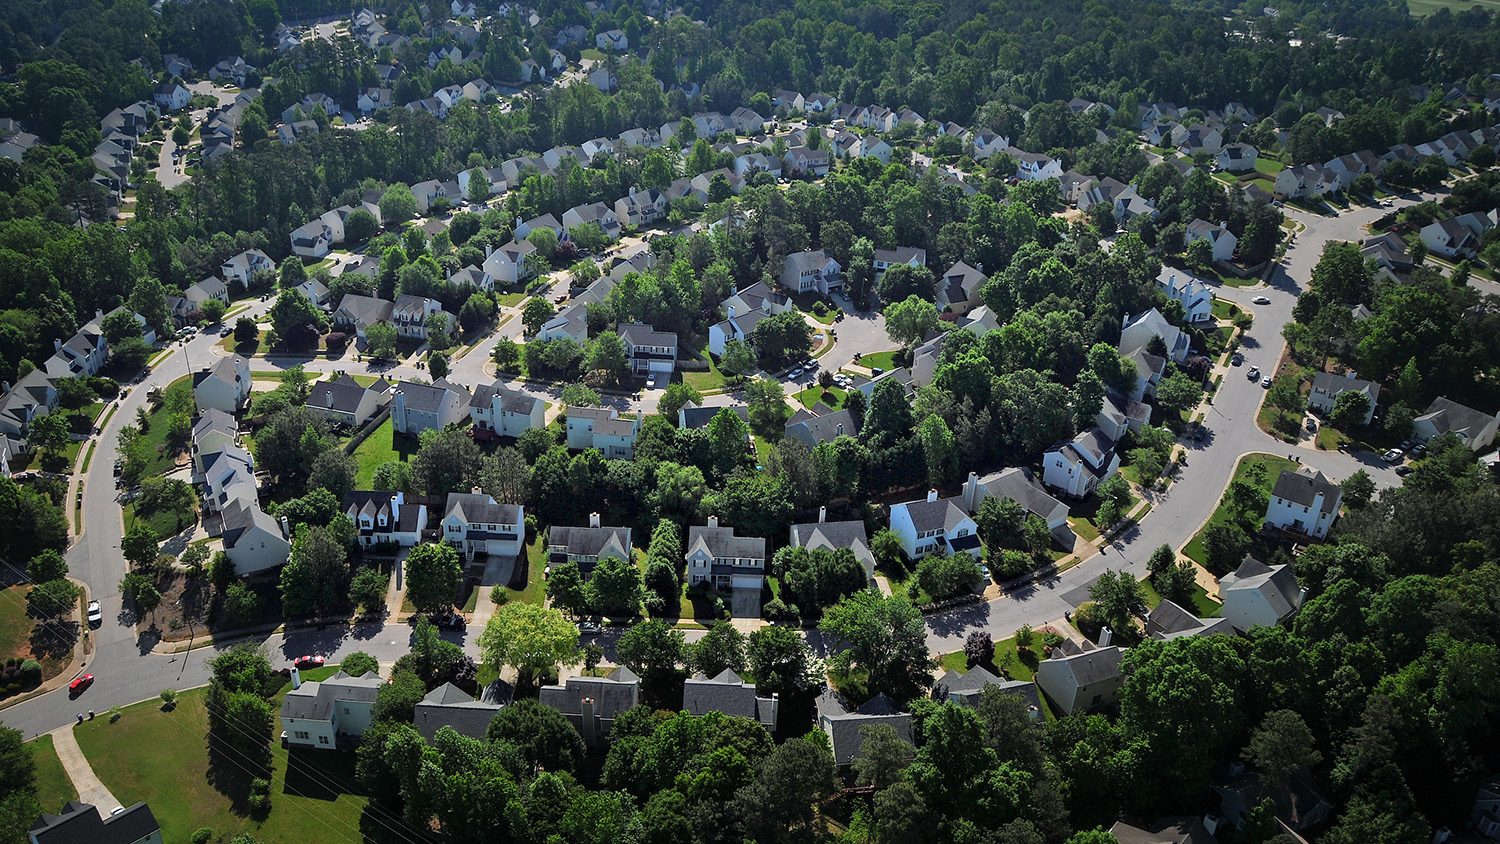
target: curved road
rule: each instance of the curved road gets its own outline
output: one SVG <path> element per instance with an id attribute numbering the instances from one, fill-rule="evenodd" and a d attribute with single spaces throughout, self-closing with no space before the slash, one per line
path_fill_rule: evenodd
<path id="1" fill-rule="evenodd" d="M 1206 519 L 1229 481 L 1237 457 L 1248 452 L 1294 453 L 1338 481 L 1363 466 L 1384 486 L 1399 480 L 1376 456 L 1292 449 L 1258 430 L 1254 420 L 1264 391 L 1233 368 L 1218 392 L 1205 423 L 1211 434 L 1205 443 L 1190 446 L 1188 466 L 1139 524 L 1107 550 L 1048 580 L 979 605 L 929 617 L 929 648 L 937 653 L 961 650 L 964 634 L 979 627 L 1002 639 L 1024 624 L 1037 626 L 1059 618 L 1082 600 L 1081 591 L 1105 570 L 1124 568 L 1142 576 L 1149 550 L 1163 543 L 1179 548 Z M 207 662 L 226 644 L 217 644 L 174 655 L 153 653 L 154 641 L 138 636 L 116 586 L 125 569 L 118 550 L 122 532 L 116 490 L 98 468 L 83 484 L 83 530 L 66 554 L 72 575 L 86 582 L 104 610 L 105 624 L 93 633 L 96 649 L 82 669 L 99 676 L 94 686 L 74 702 L 63 688 L 0 710 L 0 720 L 32 737 L 68 724 L 79 713 L 154 698 L 163 688 L 183 689 L 208 682 Z M 1273 366 L 1281 352 L 1281 328 L 1289 321 L 1295 300 L 1327 240 L 1360 240 L 1363 226 L 1384 213 L 1384 209 L 1359 208 L 1329 219 L 1288 210 L 1288 215 L 1306 225 L 1268 288 L 1219 290 L 1219 295 L 1256 313 L 1255 324 L 1242 343 L 1248 365 Z M 409 651 L 410 630 L 405 624 L 374 623 L 257 637 L 274 659 L 318 652 L 336 659 L 360 649 L 387 664 Z M 164 386 L 222 354 L 213 335 L 201 335 L 181 344 L 125 397 L 99 436 L 91 466 L 110 466 L 116 458 L 118 431 L 134 421 L 150 387 Z M 823 361 L 834 370 L 849 361 L 855 351 L 869 352 L 890 346 L 878 319 L 847 318 L 836 326 L 841 340 Z M 519 334 L 519 314 L 454 365 L 449 378 L 470 387 L 494 381 L 486 362 L 497 338 Z M 319 358 L 256 359 L 254 366 L 280 368 L 301 362 L 309 372 L 324 373 L 360 365 Z M 618 400 L 617 407 L 652 410 L 660 393 L 647 393 L 638 399 Z M 394 377 L 425 378 L 429 374 L 404 363 L 382 371 Z M 516 384 L 527 392 L 556 401 L 557 390 Z M 477 629 L 456 639 L 475 654 Z M 270 302 L 256 302 L 246 314 L 259 317 L 268 310 Z M 1268 306 L 1250 306 L 1250 297 L 1263 294 L 1271 299 Z M 728 396 L 715 396 L 710 403 L 728 403 Z"/>

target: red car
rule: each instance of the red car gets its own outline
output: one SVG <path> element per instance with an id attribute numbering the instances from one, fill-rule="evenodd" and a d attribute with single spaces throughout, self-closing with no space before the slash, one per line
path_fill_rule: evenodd
<path id="1" fill-rule="evenodd" d="M 78 695 L 91 686 L 95 678 L 93 674 L 84 674 L 71 681 L 68 687 L 71 695 Z"/>
<path id="2" fill-rule="evenodd" d="M 297 658 L 294 662 L 295 667 L 303 670 L 322 667 L 326 661 L 323 656 L 315 655 L 304 655 Z"/>

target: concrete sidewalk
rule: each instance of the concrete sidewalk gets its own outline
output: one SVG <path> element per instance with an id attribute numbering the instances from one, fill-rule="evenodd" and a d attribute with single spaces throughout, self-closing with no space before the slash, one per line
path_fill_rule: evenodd
<path id="1" fill-rule="evenodd" d="M 73 734 L 73 724 L 52 732 L 55 750 L 81 801 L 96 806 L 102 815 L 108 817 L 109 813 L 122 805 L 97 777 L 78 745 Z"/>

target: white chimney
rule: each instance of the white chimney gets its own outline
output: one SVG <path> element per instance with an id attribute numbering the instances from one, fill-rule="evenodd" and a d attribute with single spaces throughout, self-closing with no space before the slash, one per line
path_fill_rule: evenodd
<path id="1" fill-rule="evenodd" d="M 970 471 L 968 475 L 963 491 L 963 497 L 965 508 L 968 512 L 974 512 L 977 508 L 978 477 L 976 472 Z"/>
<path id="2" fill-rule="evenodd" d="M 293 690 L 301 688 L 302 683 L 299 670 L 294 666 L 291 670 L 290 675 L 291 682 Z"/>
<path id="3" fill-rule="evenodd" d="M 716 528 L 719 526 L 718 521 L 718 517 L 715 515 L 710 515 L 707 519 L 707 527 L 712 528 Z"/>
<path id="4" fill-rule="evenodd" d="M 285 516 L 281 516 L 279 520 L 280 522 L 280 527 L 284 538 L 291 539 L 291 533 L 288 518 Z"/>
<path id="5" fill-rule="evenodd" d="M 1110 627 L 1106 625 L 1101 628 L 1098 640 L 1098 645 L 1101 647 L 1106 647 L 1110 645 L 1112 641 L 1112 631 Z"/>
<path id="6" fill-rule="evenodd" d="M 471 487 L 471 493 L 477 495 L 482 494 L 482 490 L 480 486 L 475 485 Z"/>
<path id="7" fill-rule="evenodd" d="M 939 492 L 934 488 L 929 489 L 927 496 L 927 502 L 936 502 L 938 499 Z"/>
<path id="8" fill-rule="evenodd" d="M 818 519 L 818 523 L 822 524 L 826 522 L 827 510 L 826 505 L 820 505 Z"/>
<path id="9" fill-rule="evenodd" d="M 54 351 L 60 351 L 62 344 L 60 340 L 55 338 L 54 341 Z"/>
<path id="10" fill-rule="evenodd" d="M 597 512 L 591 512 L 589 516 L 589 528 L 601 528 L 601 515 Z"/>

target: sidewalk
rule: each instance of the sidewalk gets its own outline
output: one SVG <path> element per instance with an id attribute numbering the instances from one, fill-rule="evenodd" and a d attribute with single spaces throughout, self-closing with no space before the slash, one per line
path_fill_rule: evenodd
<path id="1" fill-rule="evenodd" d="M 73 734 L 73 724 L 51 732 L 57 755 L 79 795 L 79 801 L 95 805 L 104 817 L 122 805 L 108 789 L 99 780 L 79 747 Z"/>

